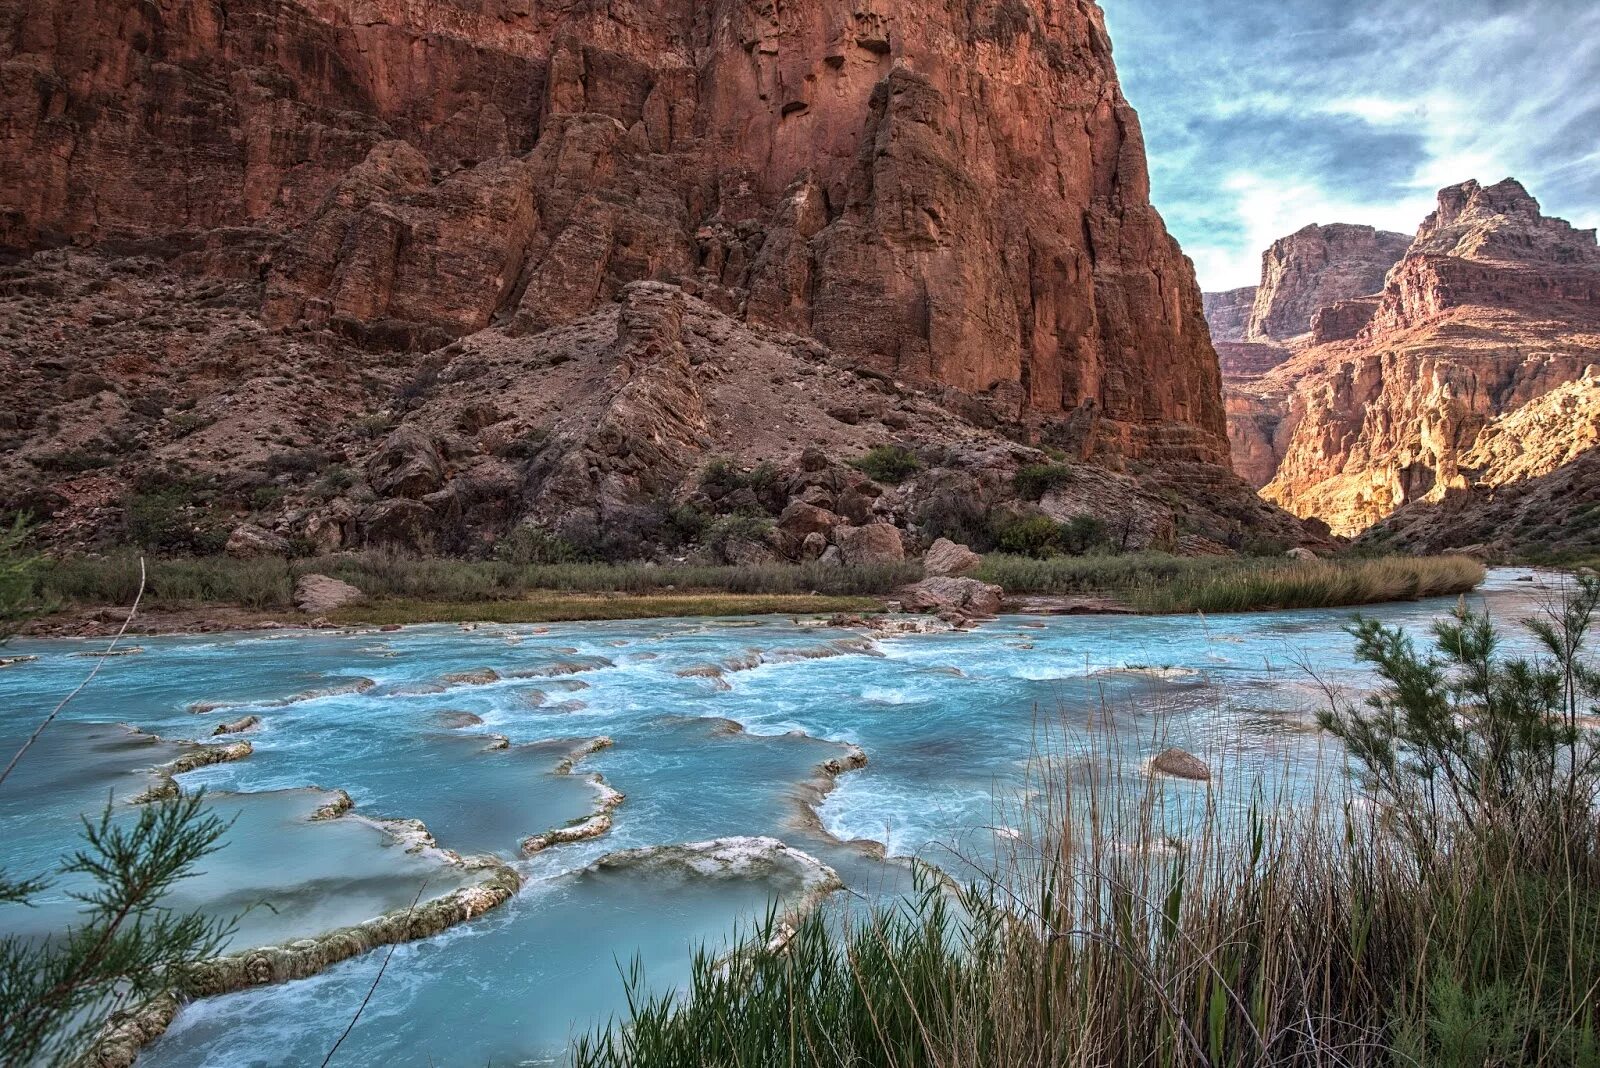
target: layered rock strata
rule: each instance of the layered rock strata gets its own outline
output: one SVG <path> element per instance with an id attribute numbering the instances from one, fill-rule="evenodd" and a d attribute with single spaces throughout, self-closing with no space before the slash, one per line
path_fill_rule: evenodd
<path id="1" fill-rule="evenodd" d="M 1486 187 L 1472 181 L 1440 192 L 1439 204 L 1376 297 L 1336 302 L 1314 316 L 1314 341 L 1263 375 L 1231 379 L 1229 399 L 1236 465 L 1257 483 L 1270 472 L 1264 495 L 1300 515 L 1323 518 L 1339 533 L 1355 534 L 1411 503 L 1438 502 L 1453 494 L 1489 490 L 1546 475 L 1570 464 L 1591 446 L 1594 397 L 1586 378 L 1600 362 L 1600 253 L 1593 233 L 1542 215 L 1536 201 L 1514 180 Z"/>
<path id="2" fill-rule="evenodd" d="M 0 0 L 0 231 L 5 371 L 30 386 L 0 411 L 14 506 L 53 518 L 52 533 L 72 545 L 114 521 L 151 462 L 259 527 L 233 540 L 245 552 L 322 551 L 369 543 L 472 552 L 518 523 L 601 523 L 685 492 L 686 477 L 718 454 L 798 464 L 809 423 L 878 424 L 901 439 L 940 412 L 937 444 L 986 451 L 1007 440 L 1040 445 L 1192 496 L 1211 533 L 1264 516 L 1229 477 L 1220 378 L 1192 270 L 1151 205 L 1140 125 L 1118 86 L 1102 15 L 1093 3 L 837 0 L 811 5 L 663 0 L 552 6 L 517 0 L 241 0 L 222 9 L 192 0 L 127 0 L 91 14 L 61 0 Z M 808 367 L 852 368 L 853 380 L 731 422 L 712 394 L 787 392 Z M 526 380 L 479 380 L 486 353 L 517 363 Z M 205 552 L 212 537 L 191 513 L 176 524 Z M 784 354 L 752 366 L 726 357 L 760 347 Z M 332 471 L 326 491 L 308 495 L 305 475 Z M 880 434 L 850 433 L 859 449 Z"/>

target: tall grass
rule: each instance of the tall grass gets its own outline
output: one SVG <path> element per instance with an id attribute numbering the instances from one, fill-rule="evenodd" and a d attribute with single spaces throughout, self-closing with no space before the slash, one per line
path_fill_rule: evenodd
<path id="1" fill-rule="evenodd" d="M 1122 771 L 1058 764 L 1033 788 L 1025 836 L 993 872 L 952 896 L 931 883 L 908 901 L 855 918 L 815 913 L 785 943 L 776 917 L 729 960 L 700 956 L 683 996 L 649 994 L 634 972 L 627 1019 L 580 1039 L 573 1059 L 580 1068 L 686 1068 L 697 1065 L 839 1068 L 1305 1066 L 1486 1068 L 1600 1064 L 1600 854 L 1594 733 L 1548 732 L 1539 727 L 1573 699 L 1600 700 L 1600 678 L 1556 647 L 1544 661 L 1504 663 L 1484 653 L 1492 684 L 1473 673 L 1479 650 L 1447 648 L 1463 632 L 1440 628 L 1441 661 L 1418 655 L 1391 633 L 1371 628 L 1357 635 L 1385 647 L 1377 705 L 1342 725 L 1396 745 L 1422 788 L 1458 756 L 1473 762 L 1456 770 L 1543 769 L 1504 784 L 1486 804 L 1465 799 L 1420 837 L 1395 828 L 1397 794 L 1334 787 L 1305 807 L 1274 803 L 1265 784 L 1252 805 L 1173 813 L 1150 782 L 1127 803 Z M 1466 737 L 1453 757 L 1427 751 L 1441 738 L 1515 712 L 1529 728 L 1493 754 Z M 1564 752 L 1578 790 L 1548 774 Z M 1493 690 L 1499 712 L 1472 708 L 1473 695 Z M 1448 661 L 1470 667 L 1463 679 L 1434 672 Z M 1577 631 L 1595 615 L 1596 586 Z M 1352 755 L 1376 751 L 1352 742 Z"/>
<path id="2" fill-rule="evenodd" d="M 350 582 L 373 598 L 458 603 L 521 599 L 534 592 L 641 594 L 708 591 L 754 595 L 800 595 L 812 593 L 834 596 L 886 593 L 921 577 L 920 565 L 913 563 L 844 567 L 817 564 L 722 566 L 630 564 L 570 564 L 534 565 L 371 553 L 302 560 L 238 560 L 226 557 L 190 557 L 149 560 L 147 600 L 159 606 L 223 603 L 264 610 L 291 608 L 294 583 L 301 574 L 322 573 Z M 66 558 L 51 563 L 38 578 L 45 597 L 67 603 L 129 603 L 139 585 L 139 561 L 135 555 Z"/>
<path id="3" fill-rule="evenodd" d="M 228 604 L 266 611 L 290 609 L 295 579 L 306 573 L 322 573 L 350 582 L 373 598 L 456 604 L 519 600 L 538 592 L 631 594 L 688 593 L 855 596 L 888 594 L 923 577 L 919 562 L 847 567 L 821 563 L 720 566 L 685 564 L 534 564 L 421 557 L 377 552 L 298 560 L 238 560 L 224 556 L 150 559 L 147 602 L 157 606 Z M 1136 610 L 1155 613 L 1224 612 L 1353 605 L 1466 592 L 1483 580 L 1483 565 L 1463 557 L 1366 559 L 1309 563 L 1231 558 L 1186 559 L 1161 553 L 1037 559 L 989 555 L 977 577 L 1003 586 L 1009 593 L 1096 594 L 1114 596 Z M 74 557 L 54 561 L 38 577 L 41 599 L 54 602 L 128 604 L 139 586 L 139 557 L 125 554 L 102 557 Z"/>
<path id="4" fill-rule="evenodd" d="M 1137 611 L 1161 614 L 1196 612 L 1218 613 L 1281 609 L 1304 609 L 1358 605 L 1464 593 L 1481 583 L 1485 574 L 1483 564 L 1465 557 L 1396 557 L 1308 562 L 1251 558 L 1182 558 L 1154 552 L 1116 556 L 1066 557 L 1044 560 L 1007 556 L 987 556 L 978 577 L 1001 585 L 1012 593 L 1108 595 L 1119 598 Z"/>

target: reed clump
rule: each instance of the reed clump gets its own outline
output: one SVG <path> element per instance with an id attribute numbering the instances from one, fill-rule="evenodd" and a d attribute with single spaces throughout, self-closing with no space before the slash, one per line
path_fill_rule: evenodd
<path id="1" fill-rule="evenodd" d="M 1600 784 L 1593 716 L 1600 680 L 1581 653 L 1600 600 L 1600 584 L 1587 580 L 1569 602 L 1531 625 L 1541 657 L 1503 660 L 1487 620 L 1467 613 L 1437 629 L 1433 651 L 1420 653 L 1407 636 L 1372 623 L 1356 625 L 1357 649 L 1381 683 L 1367 705 L 1333 707 L 1325 722 L 1343 741 L 1362 788 L 1328 794 L 1319 806 L 1272 804 L 1264 788 L 1243 811 L 1202 803 L 1201 811 L 1173 812 L 1154 786 L 1128 804 L 1113 772 L 1057 769 L 1037 788 L 1026 833 L 994 872 L 952 895 L 931 880 L 912 899 L 853 918 L 813 914 L 777 949 L 778 920 L 770 918 L 747 948 L 722 961 L 703 954 L 683 995 L 650 995 L 633 973 L 628 1017 L 579 1041 L 574 1061 L 585 1068 L 717 1065 L 919 1068 L 971 1065 L 1131 1068 L 1135 1066 L 1507 1066 L 1600 1065 L 1600 845 L 1595 812 Z"/>
<path id="2" fill-rule="evenodd" d="M 1019 594 L 1087 594 L 1119 597 L 1135 610 L 1155 614 L 1218 613 L 1339 607 L 1460 594 L 1481 584 L 1486 571 L 1480 562 L 1463 556 L 1379 558 L 1309 561 L 1251 558 L 1183 558 L 1157 553 L 1054 558 L 1043 560 L 1004 556 L 987 557 L 979 577 Z"/>

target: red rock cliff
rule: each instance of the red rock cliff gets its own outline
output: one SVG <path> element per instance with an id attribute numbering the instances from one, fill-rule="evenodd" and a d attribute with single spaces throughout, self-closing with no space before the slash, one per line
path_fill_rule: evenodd
<path id="1" fill-rule="evenodd" d="M 63 0 L 0 0 L 0 243 L 28 249 L 66 240 L 180 253 L 206 268 L 266 277 L 264 312 L 273 325 L 345 323 L 400 339 L 472 332 L 494 323 L 529 332 L 573 321 L 639 279 L 670 282 L 749 322 L 811 336 L 885 373 L 978 396 L 1013 416 L 1075 413 L 1085 446 L 1216 461 L 1227 457 L 1219 378 L 1192 270 L 1151 206 L 1139 122 L 1119 91 L 1100 9 L 1090 1 L 844 0 L 782 6 L 756 0 L 627 0 L 554 4 L 531 0 L 115 0 L 90 8 Z"/>
<path id="2" fill-rule="evenodd" d="M 1574 389 L 1600 361 L 1600 252 L 1593 233 L 1541 215 L 1538 204 L 1517 182 L 1510 180 L 1486 188 L 1473 181 L 1441 191 L 1438 211 L 1425 221 L 1408 253 L 1391 272 L 1380 296 L 1337 304 L 1317 317 L 1326 343 L 1311 346 L 1259 379 L 1236 387 L 1250 397 L 1251 415 L 1272 420 L 1276 467 L 1264 495 L 1300 515 L 1321 517 L 1341 533 L 1355 534 L 1408 504 L 1439 502 L 1451 495 L 1540 477 L 1573 462 L 1592 442 L 1594 389 Z"/>

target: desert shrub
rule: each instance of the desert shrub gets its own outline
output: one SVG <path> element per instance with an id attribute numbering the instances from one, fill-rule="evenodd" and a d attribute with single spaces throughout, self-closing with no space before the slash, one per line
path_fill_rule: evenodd
<path id="1" fill-rule="evenodd" d="M 1019 496 L 1032 501 L 1038 501 L 1052 490 L 1068 483 L 1072 477 L 1071 468 L 1060 464 L 1033 464 L 1020 467 L 1013 478 L 1013 485 Z"/>
<path id="2" fill-rule="evenodd" d="M 989 513 L 983 502 L 972 494 L 954 489 L 941 488 L 921 502 L 916 512 L 915 521 L 923 540 L 929 544 L 942 537 L 966 545 L 979 552 L 986 552 L 995 547 L 994 535 Z"/>
<path id="3" fill-rule="evenodd" d="M 132 544 L 157 552 L 194 553 L 203 555 L 222 551 L 229 533 L 223 519 L 212 512 L 204 495 L 191 486 L 178 484 L 153 489 L 135 490 L 125 500 L 125 523 L 127 540 Z"/>
<path id="4" fill-rule="evenodd" d="M 763 544 L 773 528 L 771 520 L 764 517 L 737 514 L 720 517 L 710 523 L 702 536 L 703 544 L 720 558 L 726 558 L 730 549 L 739 543 Z"/>
<path id="5" fill-rule="evenodd" d="M 77 474 L 100 469 L 111 466 L 116 462 L 115 457 L 99 450 L 73 448 L 50 454 L 41 454 L 33 459 L 33 463 L 42 470 L 67 474 Z"/>
<path id="6" fill-rule="evenodd" d="M 923 465 L 916 453 L 900 445 L 882 445 L 873 447 L 863 456 L 851 462 L 853 466 L 878 482 L 897 484 L 913 476 L 922 469 Z"/>
<path id="7" fill-rule="evenodd" d="M 995 527 L 995 544 L 1001 552 L 1037 558 L 1046 558 L 1057 554 L 1061 547 L 1061 525 L 1046 515 L 1008 517 L 997 520 Z"/>
<path id="8" fill-rule="evenodd" d="M 570 563 L 581 559 L 581 554 L 575 546 L 541 527 L 527 525 L 517 527 L 495 544 L 494 555 L 496 560 L 520 566 Z"/>
<path id="9" fill-rule="evenodd" d="M 1075 517 L 1061 526 L 1059 534 L 1059 543 L 1063 551 L 1073 555 L 1082 555 L 1109 545 L 1109 533 L 1107 525 L 1100 519 L 1091 515 L 1084 514 Z"/>

